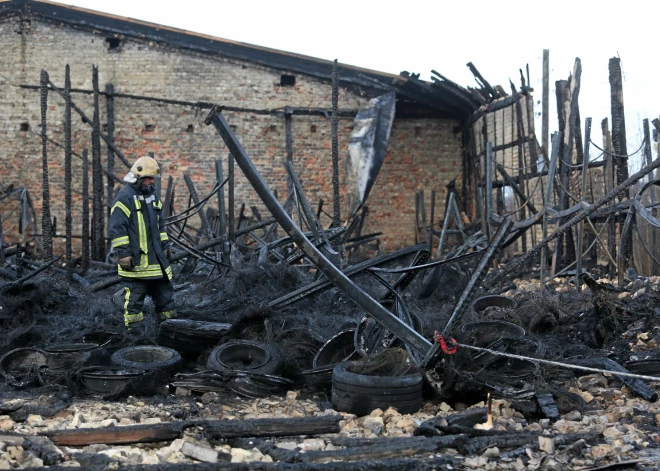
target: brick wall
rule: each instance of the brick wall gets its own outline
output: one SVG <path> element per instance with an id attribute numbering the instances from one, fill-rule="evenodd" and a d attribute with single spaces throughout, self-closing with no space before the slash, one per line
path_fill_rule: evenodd
<path id="1" fill-rule="evenodd" d="M 0 95 L 0 182 L 28 188 L 35 203 L 39 226 L 41 205 L 41 156 L 39 91 L 19 88 L 21 84 L 38 84 L 40 69 L 45 68 L 56 85 L 63 86 L 65 63 L 71 65 L 72 88 L 92 89 L 91 64 L 98 64 L 100 88 L 111 82 L 116 92 L 197 102 L 202 101 L 246 108 L 269 109 L 285 107 L 330 107 L 331 83 L 312 77 L 269 68 L 249 62 L 205 55 L 152 43 L 122 39 L 118 52 L 108 50 L 105 34 L 95 34 L 35 20 L 22 25 L 16 17 L 0 22 L 0 46 L 3 50 Z M 461 172 L 461 136 L 455 132 L 458 121 L 434 119 L 396 119 L 386 160 L 368 202 L 370 214 L 365 231 L 382 231 L 385 250 L 391 250 L 414 242 L 414 192 L 420 189 L 438 191 L 438 203 L 444 202 L 445 185 Z M 171 174 L 176 180 L 177 199 L 175 203 L 178 210 L 185 209 L 188 195 L 182 175 L 189 172 L 201 197 L 211 189 L 215 178 L 213 160 L 222 159 L 226 174 L 227 150 L 214 129 L 202 124 L 208 110 L 115 97 L 115 142 L 130 161 L 151 151 L 162 165 L 164 178 Z M 330 208 L 332 199 L 331 176 L 330 120 L 321 116 L 294 116 L 292 122 L 294 163 L 312 206 L 322 197 Z M 286 175 L 282 165 L 286 159 L 284 118 L 250 113 L 226 112 L 225 116 L 268 183 L 283 197 L 286 193 Z M 64 151 L 52 145 L 48 147 L 52 214 L 58 221 L 58 234 L 64 233 Z M 48 136 L 63 144 L 63 100 L 51 91 L 48 104 Z M 73 149 L 80 154 L 85 147 L 91 150 L 91 129 L 73 114 Z M 341 88 L 339 108 L 357 109 L 365 106 L 371 96 L 364 91 Z M 81 161 L 74 156 L 74 234 L 80 234 L 81 196 Z M 342 191 L 345 178 L 344 163 L 353 120 L 341 118 L 339 127 Z M 237 175 L 236 202 L 259 206 L 258 199 L 243 176 Z M 73 100 L 92 118 L 92 96 L 74 93 Z M 296 76 L 295 86 L 280 86 L 280 78 L 285 72 Z M 106 100 L 101 97 L 101 124 L 106 125 Z M 115 158 L 116 174 L 122 178 L 127 169 Z M 56 252 L 61 252 L 64 240 L 56 239 Z M 102 144 L 102 161 L 106 162 L 106 148 Z M 343 217 L 346 212 L 346 197 L 342 201 Z M 29 130 L 21 131 L 21 123 L 27 123 Z"/>

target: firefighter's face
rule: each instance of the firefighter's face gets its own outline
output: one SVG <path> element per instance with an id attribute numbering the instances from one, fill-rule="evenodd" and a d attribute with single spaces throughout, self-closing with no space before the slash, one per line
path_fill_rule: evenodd
<path id="1" fill-rule="evenodd" d="M 143 184 L 148 187 L 150 187 L 154 184 L 155 178 L 153 177 L 144 177 L 142 180 L 142 184 Z"/>

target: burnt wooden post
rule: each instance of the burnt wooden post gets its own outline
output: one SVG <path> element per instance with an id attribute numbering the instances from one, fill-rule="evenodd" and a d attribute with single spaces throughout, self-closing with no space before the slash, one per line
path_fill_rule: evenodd
<path id="1" fill-rule="evenodd" d="M 3 267 L 5 264 L 4 239 L 2 224 L 2 216 L 0 213 L 0 267 Z"/>
<path id="2" fill-rule="evenodd" d="M 434 228 L 433 230 L 434 224 L 435 212 L 436 190 L 431 190 L 431 205 L 430 210 L 429 231 L 430 235 L 429 236 L 429 241 L 430 245 L 429 250 L 431 254 L 433 254 L 434 234 Z"/>
<path id="3" fill-rule="evenodd" d="M 218 190 L 217 196 L 218 202 L 219 224 L 219 236 L 222 238 L 226 238 L 227 230 L 226 214 L 224 192 L 224 187 Z M 220 160 L 215 160 L 216 179 L 218 184 L 222 184 L 224 180 L 223 174 L 222 161 Z M 225 251 L 225 247 L 223 246 L 223 252 Z"/>
<path id="4" fill-rule="evenodd" d="M 493 210 L 492 194 L 493 190 L 493 147 L 490 141 L 486 145 L 486 152 L 485 156 L 486 164 L 486 174 L 485 178 L 486 190 L 486 198 L 485 196 L 486 205 L 485 218 L 486 222 L 485 233 L 489 236 L 492 232 L 490 225 L 491 217 Z"/>
<path id="5" fill-rule="evenodd" d="M 332 112 L 331 131 L 332 153 L 332 167 L 333 203 L 333 218 L 332 227 L 339 227 L 341 223 L 340 206 L 339 177 L 338 137 L 338 100 L 339 76 L 337 59 L 335 59 L 333 64 L 332 77 Z"/>
<path id="6" fill-rule="evenodd" d="M 82 259 L 81 264 L 83 272 L 86 272 L 89 268 L 89 242 L 89 172 L 88 149 L 83 149 L 82 170 L 82 230 L 81 234 L 82 240 Z"/>
<path id="7" fill-rule="evenodd" d="M 547 209 L 552 206 L 553 194 L 553 187 L 558 158 L 561 139 L 561 133 L 554 133 L 552 139 L 552 151 L 548 170 L 547 185 L 544 202 L 544 212 L 542 222 L 542 236 L 544 240 L 548 237 L 547 230 Z M 541 248 L 540 279 L 542 289 L 545 285 L 545 275 L 547 259 L 547 245 L 545 245 Z"/>
<path id="8" fill-rule="evenodd" d="M 419 236 L 420 212 L 420 197 L 419 192 L 416 192 L 415 195 L 415 242 L 417 245 L 420 241 Z"/>
<path id="9" fill-rule="evenodd" d="M 104 199 L 103 176 L 101 160 L 100 137 L 100 121 L 99 98 L 98 67 L 93 66 L 93 97 L 94 109 L 92 129 L 92 185 L 93 193 L 92 216 L 92 260 L 103 261 L 105 254 L 104 219 Z"/>
<path id="10" fill-rule="evenodd" d="M 563 155 L 563 163 L 565 166 L 564 179 L 561 184 L 564 185 L 564 207 L 561 209 L 567 209 L 570 205 L 570 176 L 572 173 L 570 165 L 574 165 L 573 158 L 573 150 L 575 149 L 577 132 L 576 129 L 580 126 L 579 121 L 579 104 L 578 100 L 579 96 L 581 81 L 581 61 L 576 57 L 573 70 L 569 84 L 570 88 L 567 90 L 570 98 L 569 106 L 565 120 L 565 125 Z M 573 237 L 573 232 L 571 229 L 566 235 L 566 249 L 563 261 L 564 264 L 572 263 L 576 258 L 575 243 Z M 578 153 L 582 152 L 581 148 Z"/>
<path id="11" fill-rule="evenodd" d="M 162 217 L 166 218 L 171 216 L 172 210 L 171 212 L 173 196 L 174 188 L 174 181 L 172 175 L 168 176 L 168 181 L 166 189 L 165 198 L 163 202 L 163 213 Z"/>
<path id="12" fill-rule="evenodd" d="M 531 199 L 528 202 L 527 199 L 531 197 L 526 176 L 526 162 L 524 148 L 525 135 L 523 122 L 521 100 L 517 100 L 515 105 L 518 146 L 518 174 L 520 186 L 525 188 L 525 192 L 518 195 L 520 199 L 520 220 L 524 220 L 526 218 L 527 208 L 531 203 Z M 527 234 L 523 234 L 521 238 L 521 248 L 523 252 L 527 252 Z M 515 87 L 512 88 L 515 94 Z"/>
<path id="13" fill-rule="evenodd" d="M 425 202 L 425 198 L 424 191 L 420 189 L 419 196 L 420 214 L 422 229 L 424 239 L 428 244 L 429 240 L 429 236 L 428 232 L 426 215 Z"/>
<path id="14" fill-rule="evenodd" d="M 71 88 L 70 75 L 70 68 L 68 63 L 65 68 L 65 82 L 64 95 L 65 99 L 64 122 L 64 141 L 65 163 L 65 218 L 66 244 L 65 253 L 67 270 L 71 276 L 72 252 L 72 190 L 71 186 L 72 182 L 72 164 L 71 160 L 72 156 L 71 127 L 71 99 L 70 92 Z"/>
<path id="15" fill-rule="evenodd" d="M 228 176 L 229 180 L 228 197 L 228 237 L 230 245 L 235 243 L 235 214 L 234 209 L 235 205 L 234 198 L 235 173 L 234 168 L 235 161 L 233 156 L 230 151 L 228 154 Z"/>
<path id="16" fill-rule="evenodd" d="M 48 143 L 47 134 L 47 109 L 49 76 L 45 70 L 41 70 L 40 83 L 41 125 L 42 147 L 42 196 L 43 200 L 42 217 L 43 248 L 44 252 L 44 259 L 49 260 L 53 257 L 52 236 L 52 221 L 50 211 L 50 204 L 47 145 Z"/>
<path id="17" fill-rule="evenodd" d="M 615 174 L 615 162 L 612 155 L 612 147 L 611 136 L 609 130 L 609 125 L 608 118 L 604 118 L 601 123 L 601 127 L 603 139 L 604 158 L 605 162 L 604 177 L 605 195 L 614 188 Z M 608 225 L 608 250 L 611 256 L 616 258 L 616 226 L 614 218 L 610 218 Z M 613 277 L 616 269 L 615 265 L 610 261 L 608 256 L 608 276 Z"/>
<path id="18" fill-rule="evenodd" d="M 621 66 L 619 57 L 609 59 L 609 79 L 611 95 L 611 110 L 612 124 L 611 129 L 614 158 L 616 165 L 616 184 L 618 185 L 627 179 L 629 174 L 628 170 L 627 143 L 626 135 Z M 622 248 L 623 250 L 623 260 L 629 260 L 632 255 L 632 233 L 625 235 L 625 243 Z M 618 201 L 622 201 L 628 197 L 620 193 Z M 620 230 L 623 229 L 624 221 L 620 222 Z M 624 271 L 624 267 L 618 267 L 620 271 Z M 629 228 L 632 232 L 632 223 Z M 624 235 L 620 233 L 620 238 Z"/>
<path id="19" fill-rule="evenodd" d="M 644 142 L 645 161 L 646 165 L 651 165 L 652 161 L 651 139 L 649 122 L 647 118 L 643 120 Z M 651 228 L 652 240 L 652 251 L 657 254 L 658 252 L 658 245 L 660 242 L 658 235 L 658 229 L 651 226 L 646 226 Z M 656 203 L 656 186 L 652 185 L 649 189 L 651 204 Z M 660 271 L 660 267 L 654 259 L 652 262 L 652 274 L 655 275 Z M 652 213 L 655 217 L 657 214 L 657 209 L 653 207 Z M 653 179 L 653 174 L 648 178 Z"/>
<path id="20" fill-rule="evenodd" d="M 106 84 L 105 89 L 106 94 L 107 130 L 107 138 L 114 146 L 114 131 L 115 127 L 114 118 L 114 86 L 111 84 Z M 109 218 L 110 212 L 114 198 L 114 180 L 108 175 L 107 182 L 107 212 Z M 110 145 L 107 145 L 107 160 L 106 165 L 108 174 L 114 174 L 114 169 L 115 165 L 114 158 L 115 155 L 113 149 Z M 160 188 L 160 182 L 158 181 L 158 184 Z M 160 194 L 158 191 L 158 195 L 160 198 Z"/>
<path id="21" fill-rule="evenodd" d="M 286 162 L 293 162 L 292 135 L 292 114 L 293 112 L 291 108 L 287 106 L 284 111 L 285 123 L 285 134 L 286 156 Z M 292 179 L 289 176 L 287 179 L 287 184 L 288 194 L 290 194 L 294 191 Z"/>
<path id="22" fill-rule="evenodd" d="M 582 178 L 580 198 L 580 202 L 585 202 L 587 174 L 588 173 L 589 153 L 591 126 L 592 118 L 587 118 L 585 122 L 585 137 L 584 150 L 582 162 Z M 582 255 L 584 237 L 584 220 L 578 225 L 577 257 L 576 261 L 577 265 L 575 280 L 576 286 L 578 293 L 581 289 L 581 280 L 580 275 L 582 271 Z"/>
<path id="23" fill-rule="evenodd" d="M 570 89 L 569 82 L 565 80 L 560 80 L 556 82 L 556 91 L 559 129 L 562 131 L 562 139 L 559 144 L 559 157 L 558 164 L 560 185 L 558 189 L 558 207 L 560 211 L 568 208 L 569 202 L 569 197 L 568 193 L 570 169 L 568 165 L 571 159 L 572 149 L 568 152 L 568 160 L 566 157 L 567 152 L 566 150 L 568 138 L 566 135 L 569 130 L 568 121 L 568 111 L 565 104 L 570 101 Z M 568 233 L 560 235 L 556 242 L 553 255 L 551 272 L 553 276 L 557 271 L 563 259 L 564 247 L 564 240 L 572 239 L 572 233 Z M 557 228 L 562 224 L 562 220 L 558 220 L 557 224 Z"/>
<path id="24" fill-rule="evenodd" d="M 200 232 L 204 232 L 206 229 L 207 234 L 210 239 L 214 239 L 215 235 L 205 212 L 201 208 L 198 213 L 200 217 L 202 225 Z M 201 202 L 195 188 L 194 184 L 189 174 L 185 173 L 184 176 L 184 180 L 188 188 L 191 197 L 194 204 L 197 205 Z"/>
<path id="25" fill-rule="evenodd" d="M 543 49 L 543 76 L 542 99 L 542 142 L 543 152 L 547 160 L 549 157 L 549 151 L 548 147 L 549 139 L 549 49 Z"/>

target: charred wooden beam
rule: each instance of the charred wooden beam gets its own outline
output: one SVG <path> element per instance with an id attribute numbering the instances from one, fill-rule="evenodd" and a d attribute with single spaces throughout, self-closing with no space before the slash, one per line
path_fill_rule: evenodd
<path id="1" fill-rule="evenodd" d="M 72 190 L 71 186 L 72 182 L 72 164 L 71 159 L 72 155 L 71 128 L 71 102 L 70 91 L 71 87 L 70 76 L 70 68 L 68 63 L 65 68 L 65 77 L 64 98 L 65 102 L 64 119 L 64 140 L 65 162 L 65 229 L 66 237 L 65 248 L 66 264 L 68 269 L 71 270 L 72 260 Z"/>
<path id="2" fill-rule="evenodd" d="M 111 84 L 106 84 L 105 88 L 107 129 L 107 136 L 109 141 L 114 145 L 114 130 L 115 126 L 114 107 L 114 86 Z M 107 144 L 107 160 L 106 162 L 107 174 L 113 174 L 115 165 L 114 158 L 114 152 L 111 146 Z M 110 208 L 114 199 L 114 180 L 108 176 L 107 183 L 107 203 Z M 109 210 L 108 212 L 108 218 L 110 215 Z M 159 183 L 160 179 L 156 182 Z"/>
<path id="3" fill-rule="evenodd" d="M 532 202 L 531 199 L 526 196 L 524 192 L 519 186 L 513 178 L 509 175 L 501 164 L 497 163 L 496 164 L 497 169 L 506 181 L 507 183 L 519 197 L 521 199 L 521 203 L 527 205 L 532 213 L 536 213 L 538 212 Z"/>
<path id="4" fill-rule="evenodd" d="M 546 160 L 549 159 L 549 103 L 549 49 L 543 49 L 543 71 L 542 102 L 542 144 L 543 152 L 546 157 Z"/>
<path id="5" fill-rule="evenodd" d="M 292 113 L 289 107 L 286 107 L 284 112 L 285 126 L 285 134 L 286 156 L 286 163 L 293 163 L 293 156 L 292 133 Z M 287 180 L 288 195 L 294 191 L 293 188 L 293 182 L 290 176 Z"/>
<path id="6" fill-rule="evenodd" d="M 620 185 L 619 185 L 590 206 L 577 214 L 567 222 L 555 230 L 554 233 L 540 241 L 526 253 L 512 260 L 488 283 L 486 287 L 493 287 L 509 274 L 523 267 L 531 258 L 536 257 L 543 247 L 546 247 L 549 243 L 558 238 L 572 227 L 580 222 L 590 216 L 600 208 L 617 197 L 620 193 L 628 191 L 630 187 L 644 177 L 660 167 L 660 158 L 657 158 L 651 165 L 643 167 L 640 171 L 632 175 Z M 657 125 L 660 126 L 660 120 Z"/>
<path id="7" fill-rule="evenodd" d="M 616 182 L 619 186 L 624 180 L 628 178 L 628 157 L 623 96 L 622 74 L 620 60 L 617 56 L 609 60 L 609 79 L 611 95 L 612 136 L 613 152 L 613 156 L 616 166 Z M 629 260 L 632 255 L 632 232 L 625 235 L 626 244 L 622 247 L 623 251 L 622 255 L 624 260 Z M 619 202 L 631 195 L 619 194 Z M 623 225 L 621 225 L 619 230 L 623 230 Z M 619 271 L 622 271 L 622 267 L 619 267 Z M 624 237 L 621 233 L 619 237 Z M 632 231 L 632 225 L 629 229 Z"/>
<path id="8" fill-rule="evenodd" d="M 228 195 L 228 237 L 230 245 L 233 245 L 235 241 L 235 200 L 234 196 L 235 182 L 235 175 L 234 166 L 235 162 L 234 157 L 230 151 L 228 154 L 228 176 L 229 180 Z"/>
<path id="9" fill-rule="evenodd" d="M 646 165 L 650 165 L 652 162 L 651 137 L 649 123 L 648 119 L 643 119 L 643 125 L 645 146 L 644 151 Z M 660 243 L 660 238 L 657 230 L 652 230 L 652 246 L 657 248 Z M 654 184 L 650 188 L 650 197 L 652 204 L 656 203 L 656 189 Z M 654 258 L 652 266 L 652 274 L 657 275 L 660 271 L 660 266 Z M 657 217 L 657 210 L 653 208 L 652 213 L 653 216 Z"/>
<path id="10" fill-rule="evenodd" d="M 221 113 L 215 107 L 205 120 L 205 125 L 213 124 L 227 146 L 235 157 L 244 174 L 266 206 L 287 233 L 305 253 L 312 263 L 322 272 L 340 289 L 382 325 L 412 348 L 420 352 L 427 352 L 432 346 L 430 342 L 409 326 L 396 317 L 384 307 L 355 284 L 323 255 L 318 249 L 295 224 L 276 198 L 254 165 L 249 156 L 236 137 Z"/>
<path id="11" fill-rule="evenodd" d="M 591 130 L 591 118 L 587 118 L 585 122 L 585 139 L 582 163 L 582 180 L 580 196 L 580 201 L 585 202 L 588 167 Z M 582 250 L 584 239 L 584 221 L 581 221 L 578 227 L 578 234 L 576 259 L 577 263 L 576 268 L 576 278 L 575 278 L 577 290 L 580 291 L 581 287 L 582 258 L 583 254 Z"/>
<path id="12" fill-rule="evenodd" d="M 221 188 L 217 194 L 218 203 L 219 223 L 219 234 L 220 238 L 225 238 L 227 235 L 227 228 L 226 213 L 224 192 L 224 188 Z M 224 180 L 223 174 L 222 161 L 217 159 L 215 162 L 216 178 L 217 184 L 221 184 Z M 223 246 L 223 253 L 225 249 Z"/>
<path id="13" fill-rule="evenodd" d="M 101 157 L 100 138 L 100 119 L 99 98 L 98 67 L 92 66 L 92 79 L 94 90 L 93 100 L 94 108 L 92 130 L 92 187 L 93 191 L 92 208 L 92 258 L 97 261 L 102 261 L 105 257 L 104 222 L 105 214 L 103 201 L 104 197 L 104 191 Z"/>
<path id="14" fill-rule="evenodd" d="M 82 226 L 81 230 L 82 240 L 82 259 L 81 266 L 84 273 L 89 269 L 90 256 L 89 258 L 89 172 L 88 149 L 83 149 L 82 170 Z"/>
<path id="15" fill-rule="evenodd" d="M 339 88 L 339 72 L 337 59 L 335 59 L 333 64 L 332 77 L 332 118 L 331 125 L 332 161 L 332 175 L 333 197 L 333 218 L 332 227 L 339 227 L 341 223 L 340 204 L 339 179 L 339 162 L 338 139 L 338 110 Z"/>
<path id="16" fill-rule="evenodd" d="M 489 94 L 492 99 L 496 99 L 500 97 L 500 95 L 489 83 L 481 74 L 473 64 L 472 62 L 468 62 L 467 66 L 473 74 L 475 78 L 482 88 Z"/>
<path id="17" fill-rule="evenodd" d="M 339 450 L 325 451 L 311 451 L 298 454 L 299 459 L 304 463 L 324 463 L 332 461 L 384 460 L 397 457 L 410 456 L 425 453 L 433 453 L 446 448 L 454 448 L 465 446 L 468 440 L 464 434 L 439 437 L 393 437 L 370 439 L 336 437 L 333 441 L 339 444 L 343 443 L 347 448 Z"/>
<path id="18" fill-rule="evenodd" d="M 111 147 L 114 152 L 122 161 L 127 168 L 131 168 L 131 164 L 129 162 L 120 150 L 116 148 L 112 142 L 108 138 L 105 134 L 99 132 L 99 137 L 105 141 L 107 145 Z M 85 113 L 71 100 L 71 106 L 74 111 L 80 116 L 83 122 L 93 127 L 93 121 L 89 119 Z M 57 93 L 64 99 L 63 92 L 57 87 L 56 87 L 52 81 L 49 81 L 49 87 Z"/>
<path id="19" fill-rule="evenodd" d="M 605 166 L 604 173 L 604 180 L 605 194 L 614 189 L 615 175 L 615 162 L 612 155 L 613 150 L 609 128 L 608 118 L 604 118 L 601 123 L 603 145 Z M 611 219 L 608 224 L 608 250 L 612 257 L 616 257 L 617 250 L 616 247 L 616 223 L 614 219 Z M 610 277 L 614 277 L 616 266 L 608 258 L 608 272 Z"/>
<path id="20" fill-rule="evenodd" d="M 342 418 L 341 414 L 333 415 L 296 418 L 279 418 L 232 420 L 207 420 L 184 421 L 156 424 L 84 429 L 86 428 L 48 431 L 41 434 L 48 437 L 58 446 L 83 446 L 100 443 L 107 444 L 119 444 L 142 443 L 174 440 L 180 437 L 184 429 L 191 427 L 202 427 L 208 437 L 216 439 L 239 437 L 264 437 L 310 435 L 336 433 L 340 431 L 339 423 Z"/>
<path id="21" fill-rule="evenodd" d="M 198 213 L 201 219 L 202 223 L 201 232 L 206 231 L 210 240 L 216 237 L 209 221 L 206 214 L 202 209 Z M 194 184 L 189 174 L 187 172 L 184 176 L 184 180 L 188 188 L 192 200 L 195 205 L 200 205 L 200 200 L 195 188 Z"/>
<path id="22" fill-rule="evenodd" d="M 41 116 L 42 154 L 42 229 L 43 237 L 44 259 L 49 260 L 53 257 L 52 236 L 52 222 L 50 210 L 49 176 L 48 171 L 47 136 L 47 117 L 48 95 L 48 85 L 49 77 L 47 71 L 41 70 L 41 89 L 40 94 Z"/>

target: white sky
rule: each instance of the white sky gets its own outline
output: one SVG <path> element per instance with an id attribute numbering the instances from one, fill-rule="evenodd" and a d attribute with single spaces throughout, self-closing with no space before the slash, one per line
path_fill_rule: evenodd
<path id="1" fill-rule="evenodd" d="M 421 74 L 421 78 L 429 79 L 432 69 L 463 86 L 477 86 L 465 63 L 471 61 L 492 85 L 500 84 L 509 93 L 509 78 L 520 87 L 519 70 L 529 63 L 531 84 L 535 89 L 537 120 L 537 135 L 541 135 L 542 49 L 549 49 L 551 75 L 550 126 L 551 132 L 557 128 L 554 81 L 568 78 L 576 56 L 582 59 L 582 83 L 580 95 L 581 118 L 593 117 L 592 141 L 601 143 L 600 121 L 610 115 L 608 59 L 618 55 L 622 61 L 629 152 L 636 150 L 642 139 L 642 118 L 656 118 L 660 112 L 660 89 L 657 85 L 660 60 L 657 29 L 660 19 L 658 2 L 635 0 L 615 1 L 558 0 L 543 2 L 535 0 L 519 1 L 444 1 L 418 0 L 413 2 L 362 0 L 237 0 L 227 1 L 193 0 L 180 1 L 166 0 L 69 0 L 65 3 L 252 44 L 284 50 L 396 74 L 404 70 Z"/>

